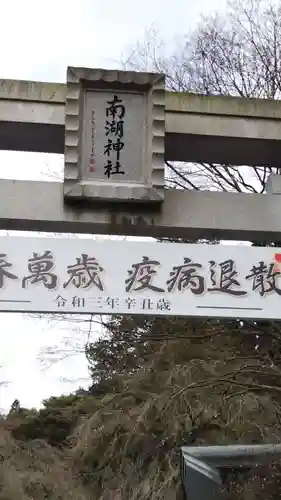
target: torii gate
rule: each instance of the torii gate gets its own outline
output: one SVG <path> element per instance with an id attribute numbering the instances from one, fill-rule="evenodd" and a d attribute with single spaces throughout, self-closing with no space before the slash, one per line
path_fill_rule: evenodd
<path id="1" fill-rule="evenodd" d="M 67 84 L 61 84 L 0 80 L 0 149 L 65 154 L 64 183 L 0 180 L 0 229 L 10 230 L 102 234 L 136 236 L 276 241 L 281 240 L 281 176 L 269 177 L 266 195 L 183 191 L 164 187 L 165 160 L 178 161 L 223 163 L 235 165 L 261 165 L 281 167 L 281 102 L 275 101 L 194 95 L 186 93 L 165 92 L 165 77 L 160 74 L 69 67 L 67 73 Z M 113 246 L 99 246 L 99 259 L 92 255 L 93 242 L 78 239 L 75 244 L 64 239 L 36 241 L 30 238 L 20 241 L 11 237 L 2 240 L 0 266 L 1 310 L 54 311 L 78 312 L 173 314 L 236 317 L 238 308 L 240 317 L 281 317 L 274 296 L 263 299 L 268 289 L 254 288 L 251 280 L 255 278 L 248 265 L 254 265 L 254 259 L 264 262 L 264 279 L 269 280 L 266 269 L 271 265 L 279 277 L 281 253 L 267 248 L 233 249 L 210 249 L 195 247 L 203 262 L 195 261 L 192 246 L 143 245 L 140 254 L 135 244 Z M 281 445 L 242 446 L 183 448 L 183 484 L 191 500 L 216 498 L 221 480 L 218 470 L 213 467 L 251 465 L 278 458 L 281 454 Z M 227 284 L 218 283 L 216 265 L 223 261 L 229 263 L 224 275 Z M 95 285 L 99 293 L 91 303 L 79 292 Z M 186 287 L 190 292 L 188 306 L 182 292 Z M 106 266 L 110 267 L 111 277 L 106 285 Z M 207 276 L 203 274 L 208 260 L 212 263 Z M 159 268 L 163 272 L 158 281 L 152 282 Z M 69 283 L 79 290 L 75 296 L 68 288 Z M 273 291 L 277 281 L 270 281 L 269 288 Z M 247 308 L 242 301 L 247 294 Z M 230 277 L 234 271 L 236 278 L 235 282 Z M 162 258 L 154 253 L 160 249 Z M 222 294 L 212 296 L 212 290 Z M 191 287 L 191 276 L 196 278 Z"/>

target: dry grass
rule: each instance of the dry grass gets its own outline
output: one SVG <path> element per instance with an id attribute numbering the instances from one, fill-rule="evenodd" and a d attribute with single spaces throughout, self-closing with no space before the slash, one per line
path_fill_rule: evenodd
<path id="1" fill-rule="evenodd" d="M 276 415 L 277 407 L 269 396 L 258 396 L 253 393 L 241 394 L 234 388 L 209 382 L 226 363 L 222 362 L 211 367 L 209 362 L 195 360 L 187 365 L 180 365 L 160 371 L 154 366 L 131 377 L 124 385 L 122 392 L 105 398 L 99 410 L 80 424 L 71 442 L 71 455 L 75 465 L 91 485 L 95 500 L 107 500 L 119 498 L 123 500 L 177 500 L 180 482 L 179 447 L 186 443 L 207 444 L 246 443 L 267 441 L 274 442 L 280 438 L 279 423 Z M 248 483 L 239 487 L 240 498 L 249 498 Z M 256 479 L 253 483 L 258 489 L 258 483 Z"/>
<path id="2" fill-rule="evenodd" d="M 38 441 L 34 441 L 27 443 L 15 442 L 8 431 L 0 428 L 0 450 L 1 455 L 0 472 L 0 500 L 45 500 L 46 498 L 54 500 L 89 500 L 81 484 L 79 485 L 74 475 L 70 464 L 65 456 L 43 442 Z"/>
<path id="3" fill-rule="evenodd" d="M 120 392 L 105 396 L 96 411 L 81 420 L 64 451 L 59 451 L 41 442 L 20 443 L 13 440 L 7 430 L 0 428 L 0 449 L 4 459 L 0 464 L 0 500 L 91 500 L 177 500 L 180 482 L 179 449 L 182 444 L 214 444 L 264 442 L 277 442 L 281 439 L 280 420 L 280 406 L 270 393 L 246 390 L 228 382 L 230 372 L 241 374 L 245 368 L 244 383 L 251 372 L 257 370 L 259 364 L 254 362 L 250 370 L 243 359 L 240 369 L 238 360 L 233 356 L 233 361 L 227 362 L 220 356 L 215 360 L 190 359 L 188 363 L 181 360 L 182 342 L 173 345 L 173 358 L 169 342 L 164 345 L 149 367 L 123 380 Z M 242 480 L 238 485 L 239 499 L 270 499 L 272 491 L 276 492 L 280 470 L 266 469 L 266 473 L 270 473 L 270 483 L 259 476 L 246 482 Z M 248 379 L 250 386 L 254 379 Z"/>

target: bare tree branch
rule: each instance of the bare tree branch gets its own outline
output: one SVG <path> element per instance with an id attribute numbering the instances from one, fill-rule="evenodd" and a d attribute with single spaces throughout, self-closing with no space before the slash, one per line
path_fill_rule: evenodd
<path id="1" fill-rule="evenodd" d="M 122 65 L 139 70 L 152 70 L 164 72 L 168 89 L 176 91 L 186 91 L 209 95 L 228 95 L 251 98 L 279 99 L 281 94 L 281 6 L 262 0 L 229 0 L 227 14 L 217 14 L 203 18 L 198 28 L 180 40 L 175 49 L 169 51 L 154 29 L 147 31 L 143 41 L 138 41 L 133 49 L 128 49 L 128 54 Z M 213 189 L 217 190 L 256 193 L 264 193 L 267 176 L 271 173 L 278 173 L 278 168 L 255 166 L 251 168 L 243 168 L 227 165 L 203 165 L 169 164 L 167 186 L 189 189 Z"/>

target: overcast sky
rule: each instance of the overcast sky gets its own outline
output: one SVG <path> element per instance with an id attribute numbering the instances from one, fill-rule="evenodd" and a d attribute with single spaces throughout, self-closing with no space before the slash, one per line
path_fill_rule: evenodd
<path id="1" fill-rule="evenodd" d="M 79 66 L 112 68 L 120 66 L 120 60 L 129 47 L 133 47 L 136 40 L 142 38 L 146 30 L 154 27 L 167 42 L 167 47 L 177 38 L 195 27 L 201 14 L 206 14 L 211 10 L 225 9 L 225 0 L 144 0 L 137 2 L 126 0 L 78 0 L 51 0 L 42 3 L 37 0 L 11 0 L 1 3 L 1 18 L 0 41 L 2 48 L 0 58 L 1 78 L 7 78 L 65 82 L 66 66 Z M 69 346 L 70 339 L 76 338 L 77 350 L 83 343 L 83 330 L 77 328 L 77 324 L 55 323 L 40 319 L 26 318 L 19 314 L 0 314 L 0 363 L 3 367 L 0 371 L 0 380 L 9 382 L 0 387 L 0 409 L 7 411 L 14 399 L 19 399 L 22 405 L 29 407 L 41 405 L 42 400 L 51 396 L 69 392 L 82 385 L 86 387 L 89 380 L 86 361 L 84 354 L 73 356 L 48 368 L 40 363 L 38 358 L 40 351 L 46 347 L 57 346 Z M 41 155 L 6 152 L 0 152 L 1 178 L 39 179 L 49 171 L 62 171 L 63 158 L 56 155 Z"/>

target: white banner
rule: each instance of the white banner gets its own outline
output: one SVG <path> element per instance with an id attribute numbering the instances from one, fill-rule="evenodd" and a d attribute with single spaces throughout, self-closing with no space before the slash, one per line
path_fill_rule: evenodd
<path id="1" fill-rule="evenodd" d="M 138 314 L 246 318 L 281 319 L 281 249 L 255 247 L 148 242 L 104 241 L 76 238 L 38 238 L 5 236 L 0 238 L 0 311 L 54 312 L 61 313 Z"/>

